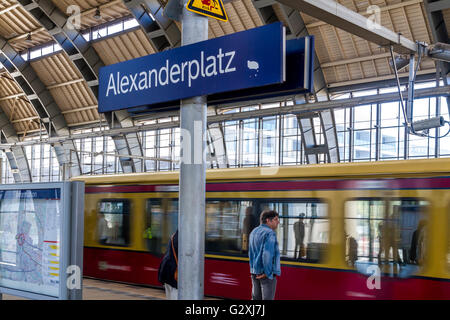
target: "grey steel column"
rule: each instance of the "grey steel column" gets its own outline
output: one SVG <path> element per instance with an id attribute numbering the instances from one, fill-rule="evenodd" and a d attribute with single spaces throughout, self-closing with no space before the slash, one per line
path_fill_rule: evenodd
<path id="1" fill-rule="evenodd" d="M 406 114 L 407 118 L 406 120 L 407 124 L 405 132 L 405 142 L 404 159 L 409 159 L 409 154 L 410 140 L 411 136 L 410 133 L 414 132 L 412 127 L 413 119 L 413 115 L 414 93 L 415 69 L 415 58 L 414 53 L 410 55 L 409 71 L 408 94 L 407 102 L 406 107 Z"/>
<path id="2" fill-rule="evenodd" d="M 189 143 L 184 142 L 181 149 L 182 154 L 180 166 L 179 199 L 179 222 L 178 299 L 183 300 L 202 300 L 204 296 L 204 262 L 205 240 L 205 194 L 206 172 L 206 130 L 207 108 L 206 96 L 181 100 L 180 122 L 181 139 L 190 139 Z M 182 29 L 182 45 L 187 45 L 208 39 L 208 18 L 189 12 L 186 8 L 186 0 L 183 0 Z"/>

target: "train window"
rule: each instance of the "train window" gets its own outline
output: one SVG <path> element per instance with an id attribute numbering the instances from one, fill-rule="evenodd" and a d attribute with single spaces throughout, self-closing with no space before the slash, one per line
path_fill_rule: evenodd
<path id="1" fill-rule="evenodd" d="M 207 200 L 206 205 L 206 251 L 211 252 L 243 253 L 248 250 L 248 236 L 252 229 L 258 225 L 258 221 L 254 215 L 253 206 L 251 201 L 215 200 Z"/>
<path id="2" fill-rule="evenodd" d="M 144 238 L 147 244 L 147 249 L 151 252 L 157 254 L 164 254 L 169 238 L 176 230 L 178 226 L 178 199 L 165 199 L 148 199 L 146 206 L 146 227 L 144 231 Z"/>
<path id="3" fill-rule="evenodd" d="M 129 217 L 130 205 L 128 200 L 105 199 L 100 201 L 98 210 L 97 235 L 99 243 L 103 245 L 118 246 L 126 246 L 129 242 Z"/>
<path id="4" fill-rule="evenodd" d="M 429 203 L 416 199 L 374 199 L 349 200 L 346 204 L 345 234 L 346 240 L 346 260 L 349 266 L 354 267 L 363 273 L 369 273 L 366 267 L 375 264 L 382 268 L 383 273 L 405 276 L 415 273 L 424 260 L 425 254 L 426 220 L 426 209 Z"/>
<path id="5" fill-rule="evenodd" d="M 281 257 L 301 261 L 313 263 L 318 263 L 323 260 L 329 240 L 329 220 L 327 214 L 327 205 L 314 200 L 306 202 L 273 202 L 261 203 L 260 212 L 267 209 L 276 210 L 280 216 L 280 223 L 277 232 Z"/>

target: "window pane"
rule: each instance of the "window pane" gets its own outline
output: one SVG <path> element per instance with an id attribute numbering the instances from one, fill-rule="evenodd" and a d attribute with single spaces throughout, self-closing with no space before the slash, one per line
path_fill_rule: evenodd
<path id="1" fill-rule="evenodd" d="M 41 50 L 42 49 L 34 49 L 36 50 L 31 50 L 30 53 L 30 59 L 34 59 L 40 57 L 42 55 Z"/>
<path id="2" fill-rule="evenodd" d="M 139 24 L 136 19 L 129 19 L 131 20 L 126 20 L 124 23 L 124 28 L 125 30 L 135 27 L 139 26 Z"/>
<path id="3" fill-rule="evenodd" d="M 278 212 L 280 216 L 280 224 L 277 233 L 281 257 L 286 258 L 301 260 L 308 262 L 315 263 L 322 261 L 327 248 L 329 236 L 329 219 L 327 219 L 327 205 L 319 202 L 272 202 L 261 204 L 261 212 L 267 209 L 274 210 Z"/>
<path id="4" fill-rule="evenodd" d="M 53 45 L 48 46 L 44 47 L 42 49 L 42 55 L 44 55 L 51 54 L 54 50 Z"/>
<path id="5" fill-rule="evenodd" d="M 355 129 L 362 129 L 371 128 L 372 114 L 372 106 L 370 105 L 363 105 L 365 106 L 361 106 L 355 107 L 354 112 L 355 125 L 354 126 Z"/>
<path id="6" fill-rule="evenodd" d="M 372 139 L 372 130 L 361 130 L 359 131 L 355 131 L 354 134 L 354 159 L 357 160 L 369 160 L 371 159 L 371 155 L 375 149 L 374 145 L 372 149 L 372 144 L 375 139 Z"/>
<path id="7" fill-rule="evenodd" d="M 123 29 L 123 27 L 122 22 L 120 23 L 114 24 L 110 26 L 107 27 L 108 31 L 108 35 L 111 35 L 122 31 Z"/>
<path id="8" fill-rule="evenodd" d="M 389 127 L 398 126 L 400 122 L 399 123 L 400 117 L 400 110 L 399 103 L 397 102 L 392 102 L 390 103 L 383 103 L 381 106 L 381 126 L 384 127 Z"/>
<path id="9" fill-rule="evenodd" d="M 97 236 L 99 243 L 103 245 L 126 246 L 129 242 L 129 200 L 103 200 L 99 203 L 97 227 Z"/>
<path id="10" fill-rule="evenodd" d="M 278 121 L 277 117 L 267 118 L 262 120 L 262 144 L 261 165 L 273 165 L 277 164 L 277 158 L 278 160 L 277 154 L 279 153 L 278 146 Z"/>
<path id="11" fill-rule="evenodd" d="M 206 205 L 206 251 L 213 252 L 242 253 L 248 251 L 248 233 L 253 229 L 257 222 L 254 216 L 252 201 L 239 201 L 217 200 L 207 200 Z"/>
<path id="12" fill-rule="evenodd" d="M 399 148 L 402 149 L 403 151 L 403 146 L 400 148 L 398 140 L 399 134 L 399 128 L 381 128 L 380 151 L 380 159 L 398 159 L 399 155 Z"/>
<path id="13" fill-rule="evenodd" d="M 244 120 L 242 128 L 243 128 L 243 132 L 242 151 L 241 150 L 243 161 L 243 165 L 256 165 L 258 156 L 258 119 L 252 119 L 250 120 Z"/>
<path id="14" fill-rule="evenodd" d="M 352 200 L 346 203 L 345 235 L 346 239 L 346 260 L 350 267 L 357 267 L 369 263 L 375 263 L 384 268 L 381 272 L 392 273 L 399 273 L 418 269 L 406 269 L 407 265 L 417 266 L 422 264 L 425 256 L 426 218 L 427 203 L 416 199 L 385 200 L 379 199 Z"/>

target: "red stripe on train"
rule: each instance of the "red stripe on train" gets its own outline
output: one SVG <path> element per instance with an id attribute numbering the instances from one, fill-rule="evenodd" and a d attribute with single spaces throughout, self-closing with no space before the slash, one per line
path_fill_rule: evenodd
<path id="1" fill-rule="evenodd" d="M 450 299 L 450 281 L 419 278 L 403 279 L 381 278 L 381 289 L 369 289 L 367 285 L 367 277 L 356 272 L 335 270 L 319 268 L 303 268 L 287 266 L 282 266 L 282 275 L 278 279 L 276 299 L 382 299 Z M 113 250 L 106 250 L 98 248 L 84 248 L 84 275 L 104 279 L 155 286 L 161 286 L 157 278 L 157 272 L 161 258 L 148 253 Z M 248 263 L 225 260 L 205 259 L 205 295 L 238 299 L 251 299 L 251 283 Z"/>
<path id="2" fill-rule="evenodd" d="M 263 191 L 286 190 L 353 190 L 355 189 L 360 190 L 369 189 L 373 190 L 380 189 L 450 189 L 450 178 L 446 177 L 441 177 L 437 178 L 422 178 L 400 179 L 359 180 L 319 180 L 297 181 L 274 181 L 254 182 L 232 183 L 208 183 L 206 186 L 206 192 L 246 191 Z M 121 185 L 117 186 L 87 186 L 85 192 L 88 193 L 131 193 L 162 192 L 167 191 L 174 192 L 178 191 L 178 185 Z"/>

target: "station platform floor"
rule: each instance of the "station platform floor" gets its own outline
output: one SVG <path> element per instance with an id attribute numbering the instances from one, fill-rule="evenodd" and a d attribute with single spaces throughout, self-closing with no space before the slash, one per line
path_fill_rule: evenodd
<path id="1" fill-rule="evenodd" d="M 165 290 L 157 288 L 152 288 L 121 283 L 87 278 L 83 278 L 83 300 L 166 300 Z M 27 299 L 5 294 L 3 296 L 3 300 L 25 300 Z M 204 300 L 218 300 L 218 299 L 206 297 Z"/>

